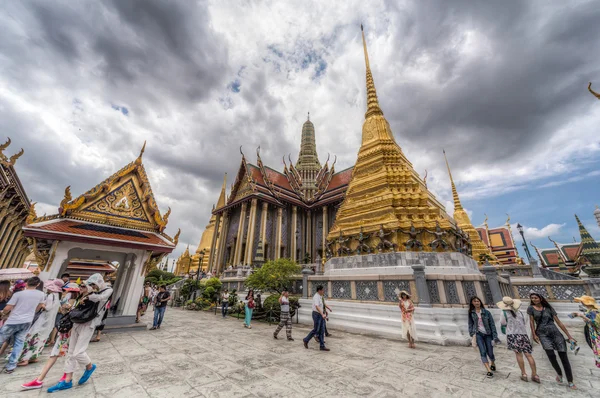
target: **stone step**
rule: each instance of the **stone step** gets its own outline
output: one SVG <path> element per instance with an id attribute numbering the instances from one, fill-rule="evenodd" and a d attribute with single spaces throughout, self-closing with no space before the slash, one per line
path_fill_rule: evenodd
<path id="1" fill-rule="evenodd" d="M 116 333 L 123 332 L 142 331 L 147 330 L 147 324 L 143 323 L 132 323 L 134 324 L 118 325 L 106 325 L 103 331 L 103 333 Z"/>

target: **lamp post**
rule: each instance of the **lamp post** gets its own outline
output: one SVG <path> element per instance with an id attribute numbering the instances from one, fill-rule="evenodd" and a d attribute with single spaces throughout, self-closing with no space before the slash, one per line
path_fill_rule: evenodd
<path id="1" fill-rule="evenodd" d="M 521 236 L 523 241 L 522 245 L 524 249 L 530 265 L 533 258 L 532 257 L 530 251 L 525 238 L 524 235 L 524 230 L 522 225 L 518 224 L 517 223 L 517 228 Z"/>
<path id="2" fill-rule="evenodd" d="M 197 273 L 196 278 L 198 282 L 200 278 L 199 277 L 201 273 L 201 271 L 203 260 L 205 253 L 205 249 L 202 249 L 199 254 L 200 254 L 200 256 Z"/>

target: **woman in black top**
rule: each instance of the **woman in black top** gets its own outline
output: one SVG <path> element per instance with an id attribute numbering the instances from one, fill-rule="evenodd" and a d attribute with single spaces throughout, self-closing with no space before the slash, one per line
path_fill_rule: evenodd
<path id="1" fill-rule="evenodd" d="M 545 299 L 537 293 L 532 292 L 530 295 L 531 304 L 528 308 L 527 312 L 530 318 L 530 324 L 534 341 L 541 344 L 557 374 L 556 381 L 561 384 L 563 383 L 563 374 L 554 351 L 558 352 L 561 361 L 567 378 L 568 384 L 571 389 L 576 389 L 573 380 L 572 370 L 567 355 L 567 348 L 564 337 L 560 332 L 558 328 L 559 326 L 569 339 L 575 341 L 567 329 L 559 319 L 555 310 Z"/>

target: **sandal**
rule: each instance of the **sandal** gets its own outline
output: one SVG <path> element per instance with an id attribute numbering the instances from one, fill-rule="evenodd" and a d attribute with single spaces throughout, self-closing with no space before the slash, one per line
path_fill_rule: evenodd
<path id="1" fill-rule="evenodd" d="M 569 388 L 573 390 L 576 390 L 577 388 L 573 382 L 569 382 L 568 385 Z"/>
<path id="2" fill-rule="evenodd" d="M 532 375 L 531 380 L 536 383 L 540 384 L 541 383 L 540 379 L 538 375 Z"/>
<path id="3" fill-rule="evenodd" d="M 526 374 L 522 374 L 520 378 L 521 378 L 522 381 L 527 382 L 528 382 L 528 378 Z"/>
<path id="4" fill-rule="evenodd" d="M 563 380 L 562 376 L 556 376 L 556 380 L 559 384 L 563 384 Z"/>
<path id="5" fill-rule="evenodd" d="M 90 340 L 90 342 L 100 342 L 100 339 L 99 338 L 95 338 L 95 339 Z"/>

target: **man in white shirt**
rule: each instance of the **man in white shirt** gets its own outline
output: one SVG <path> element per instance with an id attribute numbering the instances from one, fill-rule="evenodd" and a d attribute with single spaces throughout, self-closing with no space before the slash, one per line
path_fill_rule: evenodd
<path id="1" fill-rule="evenodd" d="M 32 277 L 27 280 L 27 286 L 25 290 L 13 294 L 10 300 L 4 309 L 0 314 L 3 318 L 9 311 L 10 313 L 6 322 L 0 331 L 0 345 L 14 337 L 14 345 L 8 363 L 4 369 L 4 373 L 12 373 L 17 365 L 17 361 L 22 351 L 25 339 L 34 317 L 37 312 L 44 308 L 45 294 L 37 289 L 41 281 L 38 277 Z"/>
<path id="2" fill-rule="evenodd" d="M 322 297 L 324 294 L 324 289 L 322 285 L 318 285 L 317 288 L 317 293 L 313 296 L 312 305 L 312 316 L 314 324 L 313 329 L 303 340 L 304 345 L 308 350 L 308 343 L 315 335 L 318 336 L 321 351 L 330 351 L 330 349 L 326 348 L 324 344 L 324 331 L 323 322 L 325 322 L 325 318 L 326 316 L 323 307 L 323 301 Z"/>
<path id="3" fill-rule="evenodd" d="M 222 295 L 221 300 L 222 317 L 225 318 L 227 314 L 229 302 L 229 298 L 230 296 L 227 289 L 225 289 Z"/>

